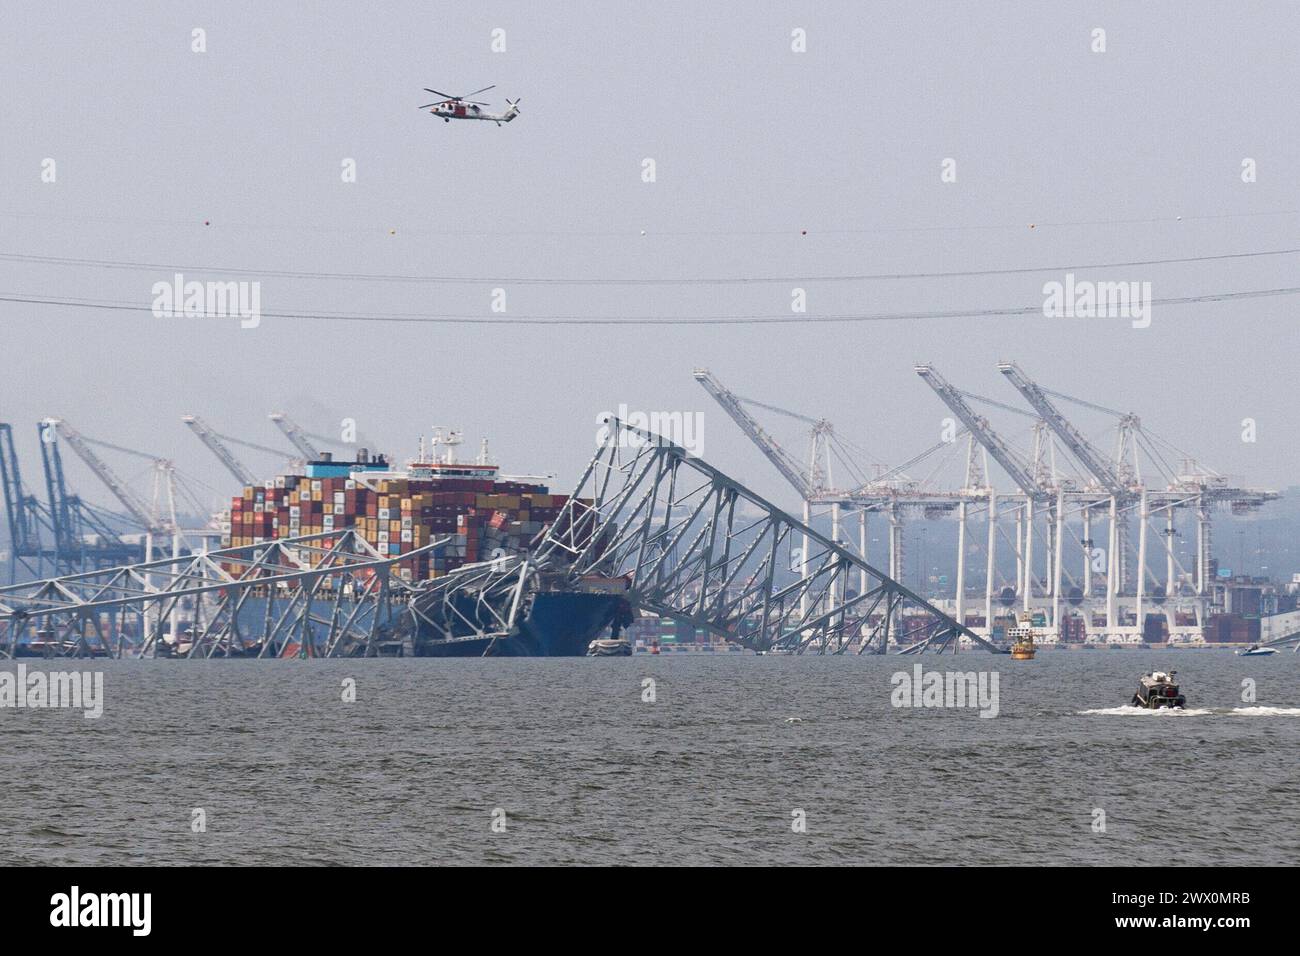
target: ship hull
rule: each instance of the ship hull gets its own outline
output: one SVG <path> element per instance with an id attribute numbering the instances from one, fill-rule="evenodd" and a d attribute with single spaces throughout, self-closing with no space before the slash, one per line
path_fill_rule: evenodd
<path id="1" fill-rule="evenodd" d="M 605 630 L 628 604 L 623 597 L 613 594 L 577 592 L 542 592 L 535 596 L 528 614 L 510 636 L 495 638 L 465 638 L 448 641 L 436 638 L 422 627 L 413 638 L 413 650 L 417 657 L 544 657 L 585 656 L 590 642 Z"/>

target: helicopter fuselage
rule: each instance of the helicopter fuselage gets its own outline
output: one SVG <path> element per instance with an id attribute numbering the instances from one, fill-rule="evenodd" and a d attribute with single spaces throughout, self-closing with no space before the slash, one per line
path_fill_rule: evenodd
<path id="1" fill-rule="evenodd" d="M 500 123 L 512 121 L 518 114 L 518 110 L 512 109 L 500 114 L 487 113 L 475 106 L 466 104 L 441 104 L 428 110 L 432 115 L 442 118 L 448 123 L 453 119 L 461 119 L 492 121 Z"/>
<path id="2" fill-rule="evenodd" d="M 426 92 L 446 97 L 445 99 L 426 104 L 420 109 L 428 109 L 431 114 L 448 122 L 454 119 L 480 120 L 496 122 L 498 125 L 512 121 L 519 113 L 518 104 L 520 100 L 506 100 L 507 109 L 503 113 L 495 114 L 482 110 L 487 105 L 468 98 L 494 88 L 490 86 L 464 96 L 449 96 L 436 90 L 426 88 Z"/>

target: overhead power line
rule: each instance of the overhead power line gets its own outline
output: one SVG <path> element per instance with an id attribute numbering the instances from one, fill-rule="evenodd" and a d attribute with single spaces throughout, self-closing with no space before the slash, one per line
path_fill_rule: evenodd
<path id="1" fill-rule="evenodd" d="M 607 286 L 735 285 L 781 283 L 823 283 L 972 277 L 1127 268 L 1237 260 L 1300 254 L 1299 248 L 1292 248 L 1199 256 L 990 269 L 825 275 L 639 278 L 629 277 L 594 278 L 475 276 L 357 273 L 219 267 L 190 264 L 169 264 L 0 252 L 0 260 L 33 264 L 173 273 L 337 281 L 446 284 L 561 285 Z"/>
<path id="2" fill-rule="evenodd" d="M 635 316 L 615 318 L 567 315 L 545 316 L 474 316 L 462 314 L 355 313 L 313 311 L 262 311 L 259 317 L 315 321 L 399 323 L 486 326 L 661 326 L 794 325 L 1007 317 L 1042 314 L 1042 304 L 1020 307 L 983 309 L 869 313 L 746 315 L 723 316 L 711 315 L 689 317 Z M 114 311 L 152 313 L 151 306 L 133 303 L 30 295 L 19 293 L 0 293 L 0 302 Z M 1155 307 L 1297 295 L 1300 287 L 1213 293 L 1192 296 L 1151 299 L 1147 305 Z M 232 317 L 195 316 L 194 320 L 236 318 Z"/>

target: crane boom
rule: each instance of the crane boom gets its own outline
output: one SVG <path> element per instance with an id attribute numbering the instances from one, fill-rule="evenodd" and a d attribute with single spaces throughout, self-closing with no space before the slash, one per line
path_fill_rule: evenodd
<path id="1" fill-rule="evenodd" d="M 692 375 L 710 394 L 772 463 L 782 475 L 799 493 L 806 501 L 814 492 L 808 475 L 798 464 L 757 422 L 743 407 L 739 398 L 724 386 L 706 369 L 695 369 Z"/>
<path id="2" fill-rule="evenodd" d="M 1035 479 L 1029 470 L 991 427 L 986 419 L 973 411 L 960 392 L 930 365 L 917 365 L 914 370 L 936 393 L 961 422 L 987 450 L 1018 486 L 1028 495 L 1037 499 L 1049 497 L 1048 492 Z"/>
<path id="3" fill-rule="evenodd" d="M 307 461 L 320 460 L 320 453 L 309 441 L 303 429 L 281 412 L 270 413 L 269 417 Z"/>
<path id="4" fill-rule="evenodd" d="M 1055 433 L 1059 436 L 1071 453 L 1098 481 L 1105 490 L 1114 495 L 1124 494 L 1127 490 L 1114 469 L 1103 455 L 1060 413 L 1041 387 L 1028 378 L 1015 363 L 1003 362 L 997 366 L 1001 371 Z"/>
<path id="5" fill-rule="evenodd" d="M 11 549 L 15 556 L 39 553 L 39 534 L 33 513 L 35 506 L 34 499 L 25 493 L 19 468 L 19 463 L 13 441 L 11 424 L 0 422 L 0 485 L 3 489 Z"/>
<path id="6" fill-rule="evenodd" d="M 41 422 L 44 427 L 53 427 L 58 435 L 66 441 L 83 461 L 106 486 L 141 527 L 150 532 L 168 533 L 170 529 L 152 517 L 148 508 L 94 451 L 84 437 L 65 421 L 51 418 Z"/>
<path id="7" fill-rule="evenodd" d="M 222 463 L 241 485 L 245 487 L 258 484 L 257 479 L 230 451 L 206 422 L 197 416 L 188 415 L 182 416 L 182 420 Z"/>

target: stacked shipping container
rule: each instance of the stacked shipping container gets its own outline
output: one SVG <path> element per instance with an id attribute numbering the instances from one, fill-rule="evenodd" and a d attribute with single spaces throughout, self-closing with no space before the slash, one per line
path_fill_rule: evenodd
<path id="1" fill-rule="evenodd" d="M 402 556 L 449 535 L 453 541 L 438 554 L 426 552 L 398 562 L 399 576 L 416 581 L 436 577 L 464 564 L 487 560 L 519 549 L 559 515 L 568 496 L 550 494 L 545 486 L 487 478 L 443 478 L 371 477 L 364 483 L 348 476 L 314 477 L 287 475 L 266 481 L 262 487 L 250 486 L 232 500 L 228 526 L 223 526 L 223 547 L 249 546 L 272 540 L 354 528 L 382 554 Z M 327 537 L 320 543 L 329 548 L 333 540 Z"/>

